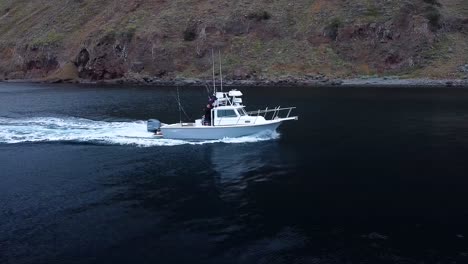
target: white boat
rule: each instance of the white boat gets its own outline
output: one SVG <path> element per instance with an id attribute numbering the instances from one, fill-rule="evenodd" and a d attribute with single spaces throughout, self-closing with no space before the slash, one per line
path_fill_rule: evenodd
<path id="1" fill-rule="evenodd" d="M 158 137 L 170 139 L 199 140 L 206 140 L 230 138 L 234 138 L 266 133 L 273 133 L 284 121 L 297 120 L 298 116 L 291 116 L 291 112 L 296 107 L 290 107 L 286 108 L 276 107 L 272 109 L 259 110 L 251 112 L 246 112 L 245 107 L 242 103 L 242 92 L 237 90 L 232 90 L 228 92 L 223 92 L 221 65 L 220 63 L 221 91 L 217 92 L 214 77 L 214 59 L 213 61 L 213 100 L 209 102 L 211 110 L 202 119 L 198 119 L 191 123 L 182 122 L 171 124 L 164 124 L 155 118 L 148 121 L 148 131 L 154 133 Z M 181 111 L 181 105 L 179 99 L 179 111 Z"/>
<path id="2" fill-rule="evenodd" d="M 246 112 L 245 107 L 242 103 L 242 93 L 237 90 L 232 90 L 228 92 L 218 92 L 215 94 L 216 98 L 211 111 L 211 120 L 198 119 L 191 123 L 182 122 L 171 124 L 162 124 L 157 120 L 148 120 L 148 131 L 156 133 L 157 136 L 170 139 L 205 140 L 215 139 L 232 138 L 247 136 L 266 133 L 273 133 L 283 122 L 291 120 L 297 120 L 298 116 L 291 116 L 291 112 L 295 107 L 282 108 L 278 107 L 271 109 L 259 110 L 251 112 Z"/>

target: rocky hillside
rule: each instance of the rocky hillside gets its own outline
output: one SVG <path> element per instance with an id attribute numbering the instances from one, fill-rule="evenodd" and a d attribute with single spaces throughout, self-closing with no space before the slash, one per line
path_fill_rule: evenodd
<path id="1" fill-rule="evenodd" d="M 99 80 L 122 79 L 136 79 L 150 82 L 157 79 L 192 78 L 209 78 L 211 71 L 211 49 L 222 50 L 224 73 L 231 79 L 272 79 L 293 77 L 310 78 L 319 75 L 341 78 L 350 78 L 362 76 L 389 76 L 444 78 L 465 78 L 468 73 L 468 26 L 468 0 L 257 0 L 49 0 L 0 0 L 0 79 Z"/>

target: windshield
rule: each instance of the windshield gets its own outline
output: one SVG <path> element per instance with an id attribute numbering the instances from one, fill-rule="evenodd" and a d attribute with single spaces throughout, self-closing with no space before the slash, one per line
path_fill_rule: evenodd
<path id="1" fill-rule="evenodd" d="M 238 108 L 237 110 L 240 116 L 246 116 L 247 114 L 244 108 Z"/>

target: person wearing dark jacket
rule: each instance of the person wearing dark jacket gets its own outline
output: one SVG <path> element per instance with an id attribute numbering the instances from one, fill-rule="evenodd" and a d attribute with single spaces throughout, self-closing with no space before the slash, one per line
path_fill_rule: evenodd
<path id="1" fill-rule="evenodd" d="M 204 110 L 204 120 L 203 124 L 209 126 L 211 125 L 211 111 L 213 107 L 211 104 L 207 104 Z"/>

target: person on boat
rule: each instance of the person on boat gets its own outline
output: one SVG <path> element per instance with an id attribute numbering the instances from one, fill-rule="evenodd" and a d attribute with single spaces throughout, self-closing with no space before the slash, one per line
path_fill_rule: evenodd
<path id="1" fill-rule="evenodd" d="M 212 107 L 215 105 L 216 97 L 212 95 L 210 97 L 209 95 L 208 102 Z"/>
<path id="2" fill-rule="evenodd" d="M 209 126 L 210 124 L 211 126 L 211 110 L 213 109 L 213 105 L 211 104 L 207 104 L 204 110 L 204 112 L 203 125 Z"/>
<path id="3" fill-rule="evenodd" d="M 215 107 L 216 97 L 212 95 L 208 97 L 208 103 L 205 108 L 204 110 L 203 123 L 205 125 L 211 125 L 211 110 Z"/>

